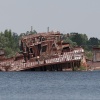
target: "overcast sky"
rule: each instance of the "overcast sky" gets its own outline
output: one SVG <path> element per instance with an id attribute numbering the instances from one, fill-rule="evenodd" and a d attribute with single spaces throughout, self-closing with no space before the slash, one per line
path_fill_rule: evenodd
<path id="1" fill-rule="evenodd" d="M 75 32 L 84 33 L 88 35 L 90 37 L 96 37 L 100 38 L 100 0 L 0 0 L 0 31 L 4 31 L 6 29 L 10 29 L 14 32 L 21 33 L 25 32 L 29 30 L 30 32 L 30 28 L 32 25 L 34 29 L 38 32 L 43 32 L 47 31 L 47 27 L 49 26 L 51 31 L 53 30 L 55 31 L 59 31 L 63 33 Z"/>

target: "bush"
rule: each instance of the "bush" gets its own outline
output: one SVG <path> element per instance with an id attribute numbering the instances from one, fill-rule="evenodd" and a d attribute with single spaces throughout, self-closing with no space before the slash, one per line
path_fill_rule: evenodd
<path id="1" fill-rule="evenodd" d="M 84 66 L 80 66 L 80 71 L 82 71 L 86 70 L 86 67 Z"/>

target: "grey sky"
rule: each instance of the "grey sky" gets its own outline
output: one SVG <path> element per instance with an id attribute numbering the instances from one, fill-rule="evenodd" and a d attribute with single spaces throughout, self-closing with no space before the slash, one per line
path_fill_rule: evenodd
<path id="1" fill-rule="evenodd" d="M 92 37 L 92 36 L 100 38 L 100 16 L 100 0 L 0 0 L 0 31 L 4 31 L 6 29 L 10 29 L 15 32 L 20 33 L 25 32 L 30 29 L 31 25 L 37 32 L 44 32 L 46 31 L 48 26 L 50 27 L 50 30 L 59 31 L 64 33 L 73 32 L 86 33 L 87 35 Z"/>

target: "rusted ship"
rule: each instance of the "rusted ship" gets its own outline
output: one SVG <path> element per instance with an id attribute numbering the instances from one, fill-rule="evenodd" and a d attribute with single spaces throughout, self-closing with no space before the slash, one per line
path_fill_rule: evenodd
<path id="1" fill-rule="evenodd" d="M 70 46 L 70 44 L 68 43 L 63 42 L 62 38 L 62 34 L 59 32 L 48 32 L 46 33 L 42 33 L 34 34 L 26 36 L 23 36 L 20 41 L 20 46 L 21 52 L 17 54 L 16 53 L 16 57 L 7 59 L 4 57 L 4 53 L 3 50 L 0 50 L 0 70 L 3 71 L 25 71 L 29 70 L 34 71 L 65 71 L 70 69 L 74 71 L 76 67 L 79 68 L 84 57 L 84 49 L 80 47 L 71 49 Z"/>

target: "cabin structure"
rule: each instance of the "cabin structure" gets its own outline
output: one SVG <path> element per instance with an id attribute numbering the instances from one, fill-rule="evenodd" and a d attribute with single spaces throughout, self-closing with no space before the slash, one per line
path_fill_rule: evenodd
<path id="1" fill-rule="evenodd" d="M 100 62 L 100 48 L 96 47 L 94 47 L 93 50 L 93 62 Z"/>
<path id="2" fill-rule="evenodd" d="M 23 52 L 24 58 L 26 62 L 29 60 L 36 59 L 40 59 L 44 60 L 42 59 L 47 59 L 52 58 L 52 57 L 61 55 L 61 53 L 68 52 L 70 51 L 69 44 L 70 43 L 63 43 L 63 41 L 61 39 L 62 34 L 59 33 L 61 32 L 49 32 L 47 33 L 40 33 L 27 36 L 23 36 L 20 42 L 21 43 L 20 47 L 22 52 Z"/>
<path id="3" fill-rule="evenodd" d="M 92 51 L 93 55 L 93 56 L 92 60 L 88 61 L 87 63 L 91 71 L 96 70 L 100 70 L 100 48 L 98 47 L 93 47 Z"/>

